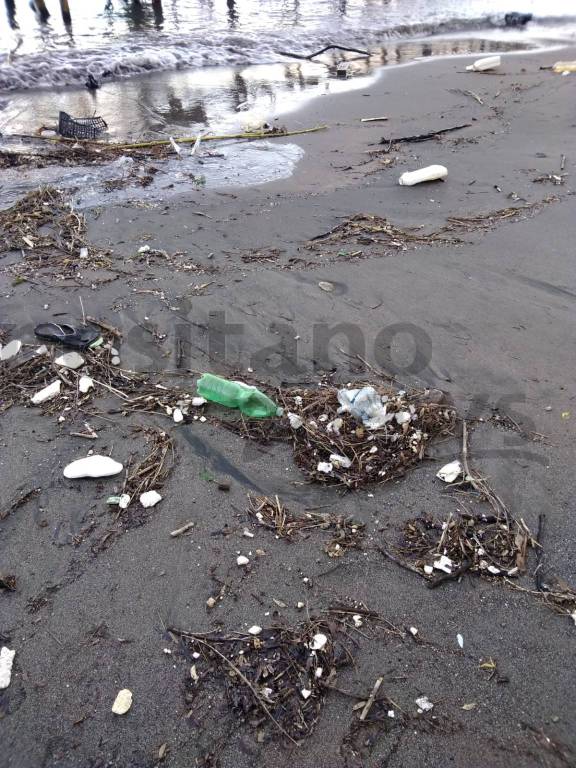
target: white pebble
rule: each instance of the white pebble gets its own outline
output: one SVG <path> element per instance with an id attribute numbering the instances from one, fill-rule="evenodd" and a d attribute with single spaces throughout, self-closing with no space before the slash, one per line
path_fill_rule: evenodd
<path id="1" fill-rule="evenodd" d="M 140 501 L 141 505 L 145 508 L 149 508 L 153 507 L 162 500 L 162 497 L 157 491 L 153 490 L 140 494 Z"/>
<path id="2" fill-rule="evenodd" d="M 128 689 L 123 689 L 118 692 L 112 707 L 112 711 L 114 714 L 121 715 L 126 714 L 132 706 L 132 692 Z"/>

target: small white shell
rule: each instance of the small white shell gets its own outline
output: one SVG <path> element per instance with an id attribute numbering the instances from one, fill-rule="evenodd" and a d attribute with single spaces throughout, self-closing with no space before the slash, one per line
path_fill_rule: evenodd
<path id="1" fill-rule="evenodd" d="M 458 459 L 445 465 L 437 472 L 436 476 L 445 482 L 452 483 L 456 481 L 463 473 L 463 468 L 461 463 Z"/>

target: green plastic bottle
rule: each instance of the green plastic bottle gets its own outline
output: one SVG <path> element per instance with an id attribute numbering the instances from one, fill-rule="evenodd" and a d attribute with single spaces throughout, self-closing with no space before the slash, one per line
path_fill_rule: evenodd
<path id="1" fill-rule="evenodd" d="M 204 373 L 197 383 L 197 388 L 199 395 L 210 401 L 218 403 L 227 407 L 239 409 L 242 413 L 252 418 L 264 418 L 282 415 L 282 410 L 268 397 L 255 387 L 240 382 L 230 381 L 216 375 Z"/>

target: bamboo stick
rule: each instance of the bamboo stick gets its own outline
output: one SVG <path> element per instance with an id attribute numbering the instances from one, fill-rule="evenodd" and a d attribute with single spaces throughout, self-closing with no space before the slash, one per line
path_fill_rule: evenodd
<path id="1" fill-rule="evenodd" d="M 316 127 L 283 133 L 249 132 L 226 135 L 216 135 L 212 136 L 208 135 L 202 136 L 202 141 L 220 141 L 232 139 L 250 139 L 281 138 L 288 136 L 298 135 L 310 133 L 326 129 L 328 126 L 316 126 Z M 157 140 L 153 141 L 133 144 L 116 144 L 108 145 L 117 149 L 144 148 L 159 146 L 165 146 L 170 144 L 169 140 Z M 197 136 L 191 137 L 177 137 L 178 144 L 191 144 L 196 142 Z"/>
<path id="2" fill-rule="evenodd" d="M 236 139 L 243 139 L 254 140 L 276 138 L 307 134 L 327 129 L 328 125 L 319 125 L 311 128 L 281 133 L 251 132 L 223 135 L 202 135 L 202 142 L 211 141 L 222 141 Z M 115 150 L 140 149 L 171 145 L 167 139 L 133 143 L 112 143 L 85 141 L 80 143 L 85 145 L 105 148 Z M 21 138 L 27 138 L 42 139 L 54 143 L 68 142 L 77 143 L 78 139 L 70 139 L 63 137 L 45 137 L 21 135 Z M 189 137 L 176 137 L 178 144 L 194 144 L 197 139 L 196 135 Z"/>

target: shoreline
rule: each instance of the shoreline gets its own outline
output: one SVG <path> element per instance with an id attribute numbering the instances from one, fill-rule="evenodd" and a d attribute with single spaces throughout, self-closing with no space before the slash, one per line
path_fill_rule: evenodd
<path id="1" fill-rule="evenodd" d="M 249 441 L 209 420 L 177 424 L 161 411 L 121 415 L 118 400 L 101 387 L 92 403 L 78 406 L 74 394 L 51 414 L 17 405 L 1 413 L 0 463 L 6 500 L 37 487 L 41 493 L 0 520 L 0 572 L 18 575 L 17 592 L 2 595 L 1 641 L 17 652 L 12 682 L 0 699 L 4 734 L 0 768 L 153 767 L 164 743 L 165 765 L 181 768 L 198 765 L 237 768 L 279 766 L 357 768 L 454 765 L 535 768 L 566 768 L 576 751 L 572 718 L 576 687 L 567 665 L 575 630 L 570 616 L 556 614 L 527 593 L 469 574 L 433 590 L 379 553 L 416 515 L 446 519 L 465 509 L 487 510 L 471 496 L 446 493 L 434 473 L 462 453 L 460 435 L 435 443 L 427 460 L 395 482 L 342 494 L 337 489 L 306 482 L 287 446 Z M 275 386 L 378 380 L 382 368 L 407 387 L 442 389 L 469 425 L 471 460 L 515 516 L 535 532 L 545 509 L 544 558 L 546 580 L 554 573 L 570 583 L 576 554 L 572 517 L 574 447 L 573 344 L 571 331 L 576 295 L 573 260 L 576 147 L 572 112 L 574 79 L 539 69 L 561 57 L 547 51 L 504 57 L 497 74 L 461 73 L 453 58 L 389 69 L 368 89 L 317 98 L 291 117 L 301 124 L 329 123 L 329 131 L 273 141 L 296 144 L 305 154 L 286 180 L 223 190 L 190 187 L 186 193 L 87 209 L 89 253 L 106 252 L 109 266 L 39 267 L 18 281 L 19 252 L 1 254 L 0 290 L 11 337 L 36 346 L 32 328 L 42 320 L 79 323 L 84 313 L 118 329 L 122 369 L 156 372 L 193 393 L 197 373 L 206 369 Z M 339 671 L 335 686 L 365 698 L 378 678 L 401 714 L 355 736 L 353 699 L 328 691 L 314 735 L 292 752 L 241 720 L 202 658 L 195 665 L 209 689 L 190 687 L 190 662 L 165 629 L 245 631 L 252 626 L 296 625 L 309 613 L 317 616 L 342 600 L 361 602 L 400 630 L 353 634 L 358 643 L 356 667 Z M 157 510 L 97 554 L 93 548 L 114 523 L 106 499 L 121 488 L 115 479 L 74 484 L 62 478 L 62 467 L 92 448 L 128 464 L 147 449 L 133 429 L 137 425 L 162 429 L 174 439 L 178 458 Z M 252 490 L 287 501 L 291 510 L 324 509 L 366 524 L 365 545 L 332 560 L 313 535 L 287 544 L 246 516 L 246 493 Z M 433 163 L 446 164 L 450 173 L 444 183 L 401 188 L 400 173 Z M 423 143 L 382 145 L 377 142 L 465 124 L 469 127 Z M 133 709 L 122 719 L 109 711 L 120 688 L 134 691 Z M 210 335 L 215 316 L 230 326 L 222 347 Z M 245 572 L 236 567 L 237 553 L 263 551 Z M 435 704 L 431 713 L 418 713 L 414 701 L 424 694 Z M 91 441 L 73 437 L 87 421 L 99 436 Z M 520 584 L 533 591 L 534 552 Z M 212 611 L 205 603 L 224 583 L 229 586 Z M 169 536 L 189 520 L 196 524 L 188 536 Z M 389 115 L 388 122 L 361 124 L 361 116 Z M 480 667 L 493 659 L 497 675 Z M 341 336 L 325 334 L 339 324 Z"/>
<path id="2" fill-rule="evenodd" d="M 102 83 L 100 90 L 90 96 L 83 86 L 74 85 L 0 91 L 9 103 L 1 114 L 3 127 L 11 126 L 11 132 L 32 134 L 39 125 L 55 122 L 54 102 L 58 101 L 58 108 L 75 115 L 97 112 L 110 122 L 111 138 L 152 135 L 149 130 L 165 118 L 175 120 L 168 130 L 176 136 L 181 134 L 180 120 L 187 117 L 188 121 L 195 113 L 209 120 L 210 127 L 217 132 L 227 129 L 237 130 L 243 121 L 258 122 L 282 119 L 299 110 L 307 101 L 318 97 L 321 88 L 337 93 L 369 87 L 374 78 L 379 78 L 382 71 L 413 63 L 420 58 L 432 60 L 438 58 L 496 53 L 516 53 L 561 50 L 567 43 L 527 38 L 525 49 L 520 38 L 507 41 L 478 36 L 395 39 L 377 49 L 372 49 L 369 57 L 363 58 L 335 51 L 316 61 L 285 58 L 274 62 L 244 65 L 215 64 L 201 68 L 179 68 L 146 73 Z M 336 65 L 341 58 L 348 62 L 354 76 L 344 80 L 334 77 Z M 165 102 L 167 92 L 180 101 L 190 101 L 174 113 Z M 249 99 L 248 112 L 236 112 L 224 103 Z M 203 104 L 211 87 L 216 88 L 216 101 L 209 107 Z M 125 102 L 132 104 L 136 117 L 126 118 Z M 288 107 L 277 110 L 278 101 L 288 98 L 291 102 Z M 243 82 L 241 95 L 234 94 L 230 88 L 239 87 L 238 78 Z M 112 114 L 120 115 L 120 125 L 113 123 Z M 195 123 L 189 122 L 187 128 L 189 133 Z M 422 51 L 428 51 L 428 57 L 421 57 Z M 142 95 L 149 104 L 141 104 Z M 15 102 L 14 110 L 10 108 L 11 100 Z M 206 110 L 215 108 L 213 116 Z"/>
<path id="3" fill-rule="evenodd" d="M 318 167 L 307 149 L 313 152 L 316 144 L 312 135 L 308 137 L 288 136 L 285 140 L 280 137 L 264 138 L 264 142 L 205 142 L 201 147 L 216 158 L 194 164 L 189 156 L 180 164 L 177 159 L 164 161 L 162 171 L 149 188 L 139 191 L 129 177 L 145 174 L 145 163 L 140 161 L 128 167 L 123 160 L 98 166 L 84 165 L 89 194 L 81 194 L 77 201 L 82 207 L 120 205 L 140 197 L 143 202 L 151 202 L 169 188 L 168 197 L 172 200 L 189 193 L 185 170 L 199 177 L 202 183 L 215 190 L 232 190 L 279 183 L 282 189 L 298 189 L 298 182 L 292 178 L 303 162 L 313 168 L 321 167 L 326 174 L 323 151 Z M 358 110 L 358 118 L 375 114 L 366 97 L 368 91 L 376 99 L 386 92 L 386 85 L 395 77 L 417 65 L 425 70 L 431 67 L 442 76 L 459 79 L 467 77 L 464 71 L 454 70 L 454 63 L 472 61 L 485 52 L 472 54 L 438 55 L 374 69 L 372 74 L 358 81 L 354 78 L 345 81 L 327 80 L 326 85 L 339 90 L 303 94 L 300 103 L 294 101 L 288 109 L 271 112 L 257 105 L 247 113 L 236 113 L 232 118 L 232 132 L 245 120 L 251 126 L 267 121 L 273 125 L 285 124 L 289 130 L 307 130 L 315 126 L 331 123 L 325 140 L 338 153 L 337 141 L 342 141 L 349 151 L 353 148 L 352 133 L 357 126 L 346 119 L 349 104 Z M 62 169 L 57 162 L 38 172 L 25 168 L 5 171 L 3 204 L 10 202 L 19 194 L 43 184 L 61 184 L 74 187 L 83 167 L 75 160 L 70 169 Z M 536 50 L 502 53 L 504 65 L 509 61 L 513 70 L 517 61 L 536 59 L 547 63 L 558 58 L 570 58 L 572 49 L 551 47 Z M 4 148 L 9 151 L 21 150 L 34 152 L 34 144 L 8 135 L 4 140 Z M 396 130 L 393 114 L 389 121 L 362 125 L 362 130 L 371 132 Z M 354 176 L 344 181 L 339 173 L 331 173 L 331 184 L 348 183 Z M 106 178 L 118 186 L 116 192 L 105 188 Z M 38 147 L 45 151 L 52 145 L 44 140 Z M 169 134 L 157 131 L 151 136 L 164 138 Z M 357 155 L 354 162 L 360 162 L 367 158 Z M 303 184 L 307 185 L 308 180 L 304 171 Z M 184 158 L 192 150 L 184 148 Z M 127 173 L 127 184 L 121 183 Z M 336 133 L 339 137 L 336 142 L 332 138 Z M 371 173 L 373 165 L 366 168 Z"/>
<path id="4" fill-rule="evenodd" d="M 506 69 L 508 60 L 513 57 L 512 71 L 522 78 L 539 74 L 533 69 L 525 71 L 523 64 L 538 62 L 538 66 L 550 66 L 560 52 L 555 49 L 524 51 L 502 54 L 503 67 L 494 74 L 467 73 L 464 69 L 455 71 L 454 62 L 471 63 L 477 56 L 463 55 L 440 57 L 409 62 L 380 70 L 378 78 L 371 88 L 340 95 L 327 94 L 301 106 L 297 113 L 299 125 L 313 125 L 324 121 L 330 126 L 325 138 L 330 150 L 323 147 L 317 167 L 314 155 L 318 142 L 313 134 L 294 139 L 306 153 L 289 178 L 271 183 L 282 191 L 298 192 L 301 188 L 309 189 L 311 178 L 318 178 L 317 172 L 319 165 L 325 165 L 325 152 L 339 152 L 339 146 L 343 146 L 350 162 L 345 165 L 364 167 L 367 148 L 378 148 L 376 142 L 383 136 L 395 136 L 425 133 L 429 124 L 422 131 L 418 114 L 414 112 L 407 89 L 416 90 L 419 97 L 424 93 L 418 82 L 419 73 L 431 69 L 440 78 L 450 78 L 450 85 L 461 85 L 464 91 L 469 85 L 472 90 L 477 86 L 490 85 L 493 78 L 510 77 L 511 72 Z M 442 104 L 454 115 L 454 125 L 467 122 L 467 112 L 475 122 L 483 110 L 464 94 L 459 102 L 452 98 Z M 334 188 L 340 184 L 357 183 L 362 174 L 358 176 L 353 173 L 351 178 L 344 178 L 342 174 L 331 173 L 326 189 Z M 426 119 L 439 124 L 435 127 L 441 128 L 446 115 L 430 111 L 430 99 L 424 99 L 423 103 L 427 114 Z M 414 145 L 417 155 L 422 150 L 424 165 L 434 160 L 429 150 L 433 143 Z M 389 116 L 387 121 L 361 125 L 360 118 L 381 115 Z M 573 59 L 576 48 L 568 46 L 561 48 L 560 59 Z M 391 97 L 400 114 L 388 114 L 383 99 Z M 364 144 L 357 151 L 353 137 L 359 131 Z M 377 163 L 366 163 L 368 174 L 378 167 Z M 404 125 L 408 112 L 410 128 Z M 310 162 L 314 170 L 310 171 L 304 166 Z M 350 111 L 355 117 L 350 120 Z M 371 106 L 377 100 L 378 106 Z"/>

